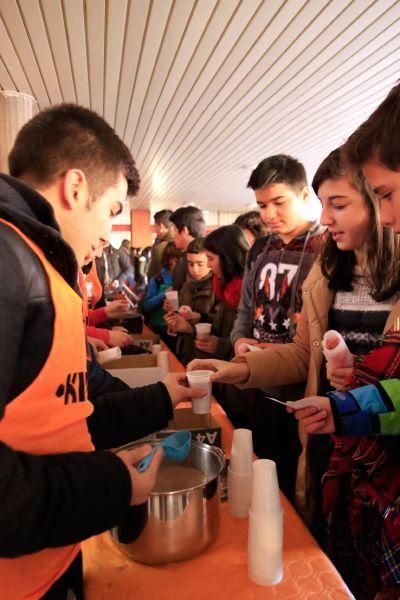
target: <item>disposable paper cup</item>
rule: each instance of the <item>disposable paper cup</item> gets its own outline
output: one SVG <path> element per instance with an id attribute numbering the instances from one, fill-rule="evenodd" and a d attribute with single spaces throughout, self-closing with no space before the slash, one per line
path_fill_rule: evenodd
<path id="1" fill-rule="evenodd" d="M 105 350 L 98 353 L 97 359 L 100 364 L 103 364 L 109 361 L 114 360 L 121 358 L 122 355 L 121 350 L 118 346 Z"/>
<path id="2" fill-rule="evenodd" d="M 235 430 L 234 429 L 232 442 L 230 464 L 230 469 L 239 474 L 252 475 L 253 455 L 252 431 L 248 429 L 240 428 Z"/>
<path id="3" fill-rule="evenodd" d="M 249 511 L 251 499 L 252 479 L 252 474 L 243 474 L 235 473 L 229 466 L 227 480 L 228 498 L 228 507 L 231 515 L 237 518 L 247 518 Z"/>
<path id="4" fill-rule="evenodd" d="M 161 344 L 153 344 L 152 348 L 152 352 L 153 354 L 157 354 L 162 351 L 162 347 Z"/>
<path id="5" fill-rule="evenodd" d="M 207 395 L 200 398 L 192 398 L 192 409 L 195 414 L 205 414 L 210 412 L 212 384 L 210 378 L 214 371 L 204 370 L 198 370 L 185 373 L 190 387 L 195 388 L 199 388 L 207 390 Z"/>
<path id="6" fill-rule="evenodd" d="M 161 351 L 157 353 L 157 366 L 161 368 L 162 374 L 163 377 L 169 373 L 170 372 L 169 357 L 168 351 L 162 351 L 161 349 Z"/>
<path id="7" fill-rule="evenodd" d="M 282 509 L 281 505 L 279 488 L 275 462 L 267 459 L 261 459 L 253 462 L 252 496 L 251 503 L 251 510 L 254 516 L 266 517 L 272 515 L 280 514 Z"/>
<path id="8" fill-rule="evenodd" d="M 175 312 L 179 310 L 179 306 L 178 291 L 169 291 L 165 292 L 166 299 L 167 299 L 171 307 L 171 310 Z"/>
<path id="9" fill-rule="evenodd" d="M 211 324 L 209 323 L 198 323 L 196 324 L 195 325 L 196 333 L 196 337 L 199 339 L 203 339 L 209 335 L 210 335 L 211 331 Z"/>
<path id="10" fill-rule="evenodd" d="M 281 581 L 283 573 L 282 562 L 283 534 L 283 513 L 282 511 L 273 517 L 262 518 L 253 515 L 250 509 L 249 514 L 248 545 L 248 574 L 250 579 L 257 584 L 266 586 L 275 585 Z"/>

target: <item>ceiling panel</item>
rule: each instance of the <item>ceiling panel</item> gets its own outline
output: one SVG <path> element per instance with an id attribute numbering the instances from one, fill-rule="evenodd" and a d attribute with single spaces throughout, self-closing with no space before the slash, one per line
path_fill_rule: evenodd
<path id="1" fill-rule="evenodd" d="M 384 97 L 398 79 L 400 70 L 400 0 L 180 0 L 0 0 L 0 88 L 34 94 L 41 108 L 63 101 L 80 103 L 101 113 L 124 139 L 136 158 L 142 179 L 141 193 L 133 202 L 134 207 L 157 209 L 195 203 L 210 211 L 235 212 L 246 209 L 253 203 L 253 195 L 245 187 L 251 170 L 263 157 L 279 152 L 291 153 L 304 162 L 310 176 L 328 151 L 339 145 Z"/>

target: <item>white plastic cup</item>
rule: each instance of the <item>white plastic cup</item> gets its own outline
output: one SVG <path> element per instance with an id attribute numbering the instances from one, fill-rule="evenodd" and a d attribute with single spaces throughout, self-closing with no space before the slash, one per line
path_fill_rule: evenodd
<path id="1" fill-rule="evenodd" d="M 157 354 L 162 351 L 162 347 L 161 344 L 153 344 L 152 348 L 152 352 L 153 354 Z"/>
<path id="2" fill-rule="evenodd" d="M 279 487 L 275 462 L 268 459 L 261 459 L 253 461 L 252 495 L 251 496 L 251 511 L 254 516 L 259 517 L 265 517 L 280 514 L 282 510 Z"/>
<path id="3" fill-rule="evenodd" d="M 354 357 L 340 333 L 334 330 L 330 330 L 324 333 L 322 342 L 323 352 L 328 363 L 335 368 L 339 368 L 352 367 L 354 363 Z M 334 347 L 330 346 L 334 344 Z"/>
<path id="4" fill-rule="evenodd" d="M 195 324 L 196 333 L 196 337 L 199 339 L 203 339 L 210 335 L 211 331 L 211 324 L 209 323 L 199 323 Z"/>
<path id="5" fill-rule="evenodd" d="M 122 354 L 120 347 L 117 346 L 103 351 L 100 351 L 97 356 L 97 361 L 98 359 L 99 364 L 103 364 L 109 361 L 119 359 L 121 358 Z"/>
<path id="6" fill-rule="evenodd" d="M 169 355 L 168 351 L 162 351 L 162 350 L 157 353 L 157 366 L 161 368 L 162 374 L 162 378 L 170 372 Z"/>
<path id="7" fill-rule="evenodd" d="M 231 515 L 236 518 L 247 518 L 249 513 L 249 509 L 251 501 L 252 481 L 252 473 L 247 473 L 243 474 L 232 471 L 230 467 L 228 467 L 227 483 L 228 495 L 228 507 Z"/>
<path id="8" fill-rule="evenodd" d="M 229 467 L 233 472 L 246 475 L 252 475 L 253 457 L 253 447 L 252 434 L 251 430 L 243 428 L 234 429 L 232 441 L 230 463 Z"/>
<path id="9" fill-rule="evenodd" d="M 166 291 L 165 294 L 166 298 L 168 301 L 170 305 L 172 311 L 175 312 L 179 310 L 179 304 L 178 291 L 173 290 L 171 291 Z"/>
<path id="10" fill-rule="evenodd" d="M 203 397 L 191 399 L 193 413 L 198 414 L 205 414 L 210 413 L 212 384 L 210 378 L 214 371 L 204 370 L 198 370 L 185 373 L 190 387 L 195 388 L 199 388 L 207 390 L 207 395 Z"/>
<path id="11" fill-rule="evenodd" d="M 248 574 L 250 579 L 255 583 L 266 586 L 270 586 L 278 584 L 281 580 L 283 575 L 282 553 L 283 547 L 283 510 L 272 516 L 266 517 L 259 517 L 254 515 L 250 509 L 249 514 L 248 545 Z"/>

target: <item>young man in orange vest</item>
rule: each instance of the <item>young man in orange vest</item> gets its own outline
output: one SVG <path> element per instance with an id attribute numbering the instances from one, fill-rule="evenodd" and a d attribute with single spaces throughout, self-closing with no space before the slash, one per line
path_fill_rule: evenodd
<path id="1" fill-rule="evenodd" d="M 148 471 L 140 474 L 134 466 L 149 450 L 149 446 L 133 451 L 112 452 L 98 449 L 117 446 L 168 420 L 176 403 L 193 395 L 192 391 L 180 385 L 183 378 L 169 375 L 166 381 L 142 391 L 148 398 L 142 425 L 135 402 L 128 401 L 137 393 L 100 372 L 89 374 L 89 395 L 86 376 L 87 358 L 81 299 L 78 290 L 78 268 L 100 245 L 109 243 L 112 219 L 121 209 L 127 194 L 135 194 L 139 186 L 139 176 L 130 152 L 108 124 L 93 112 L 75 105 L 61 105 L 40 113 L 21 129 L 9 158 L 10 176 L 0 175 L 0 507 L 0 598 L 18 600 L 83 598 L 79 541 L 116 525 L 132 505 L 143 503 L 154 484 L 162 453 L 157 453 Z"/>

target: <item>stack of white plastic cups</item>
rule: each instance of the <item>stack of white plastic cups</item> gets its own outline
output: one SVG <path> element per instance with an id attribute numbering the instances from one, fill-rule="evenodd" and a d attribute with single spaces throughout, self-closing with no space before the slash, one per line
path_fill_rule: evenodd
<path id="1" fill-rule="evenodd" d="M 227 485 L 228 487 L 228 507 L 231 514 L 237 518 L 247 518 L 249 513 L 252 485 L 252 475 L 253 455 L 252 432 L 247 429 L 236 429 L 233 433 L 233 437 L 230 462 L 228 469 Z"/>
<path id="2" fill-rule="evenodd" d="M 165 377 L 170 371 L 169 359 L 169 355 L 168 351 L 165 351 L 161 350 L 156 354 L 157 360 L 157 366 L 161 369 L 162 375 L 162 377 Z"/>
<path id="3" fill-rule="evenodd" d="M 280 499 L 280 494 L 275 463 L 271 460 L 261 459 L 253 462 L 253 471 L 251 501 L 249 516 L 248 545 L 248 574 L 250 579 L 257 584 L 268 586 L 277 584 L 282 578 L 283 511 Z"/>

